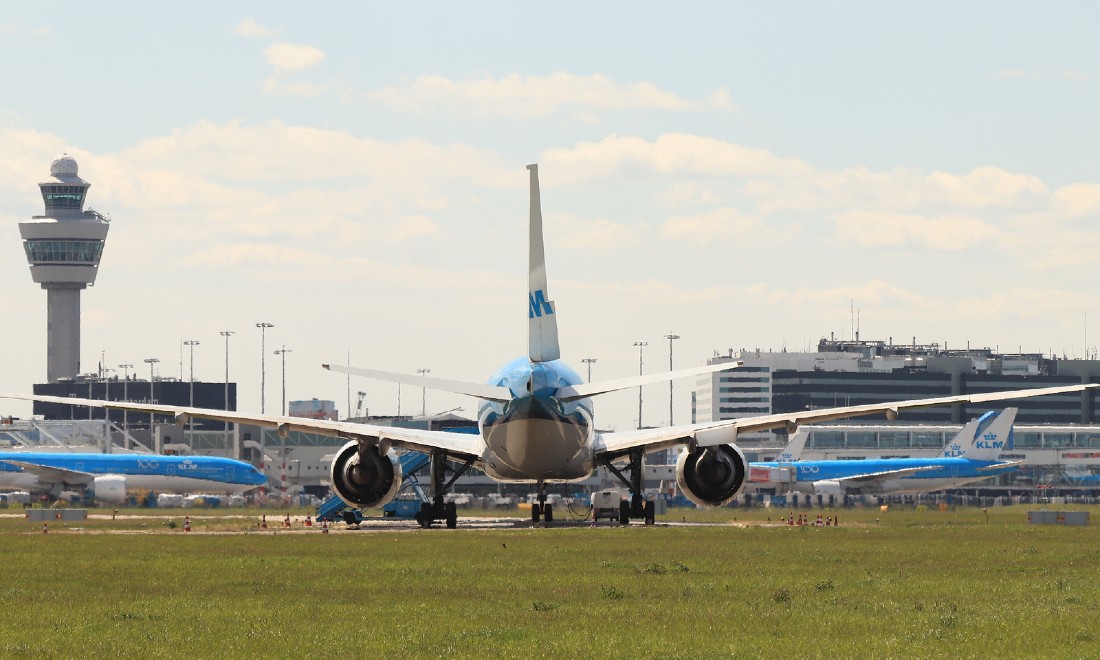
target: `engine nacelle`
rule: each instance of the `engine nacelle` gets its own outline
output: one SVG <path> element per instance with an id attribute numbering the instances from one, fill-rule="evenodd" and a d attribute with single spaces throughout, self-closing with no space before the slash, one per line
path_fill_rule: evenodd
<path id="1" fill-rule="evenodd" d="M 747 462 L 739 448 L 734 445 L 718 445 L 710 447 L 699 448 L 692 452 L 683 450 L 678 457 L 676 469 L 677 483 L 682 493 L 691 501 L 700 506 L 722 506 L 735 498 L 745 483 Z"/>
<path id="2" fill-rule="evenodd" d="M 393 499 L 399 490 L 402 482 L 402 471 L 398 457 L 392 449 L 384 456 L 379 454 L 377 450 L 372 448 L 363 452 L 364 462 L 360 461 L 359 442 L 353 441 L 346 444 L 335 456 L 331 465 L 331 485 L 336 494 L 350 506 L 362 509 L 376 508 L 384 505 Z"/>
<path id="3" fill-rule="evenodd" d="M 105 475 L 96 477 L 93 482 L 92 487 L 93 494 L 96 500 L 114 503 L 121 503 L 125 501 L 126 495 L 126 480 L 124 475 Z"/>
<path id="4" fill-rule="evenodd" d="M 847 494 L 847 488 L 837 480 L 821 480 L 813 482 L 813 493 L 826 496 L 842 497 Z"/>

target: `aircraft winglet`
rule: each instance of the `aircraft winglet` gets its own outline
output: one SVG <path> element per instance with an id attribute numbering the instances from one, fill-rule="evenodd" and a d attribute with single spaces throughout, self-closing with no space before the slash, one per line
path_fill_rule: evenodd
<path id="1" fill-rule="evenodd" d="M 529 263 L 529 357 L 532 362 L 544 362 L 560 359 L 560 353 L 554 303 L 548 298 L 540 194 L 537 164 L 527 165 L 530 175 Z"/>

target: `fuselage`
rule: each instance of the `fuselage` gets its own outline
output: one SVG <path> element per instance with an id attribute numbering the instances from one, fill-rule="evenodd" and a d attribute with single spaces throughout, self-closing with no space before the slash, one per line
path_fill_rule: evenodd
<path id="1" fill-rule="evenodd" d="M 499 369 L 489 380 L 489 384 L 507 388 L 514 398 L 506 402 L 485 401 L 478 410 L 479 427 L 486 446 L 482 461 L 483 470 L 490 476 L 501 481 L 558 481 L 584 479 L 594 471 L 592 446 L 594 435 L 592 400 L 587 398 L 571 401 L 562 401 L 554 396 L 561 387 L 580 384 L 582 380 L 574 370 L 560 360 L 533 363 L 528 357 L 520 357 Z"/>
<path id="2" fill-rule="evenodd" d="M 834 482 L 850 492 L 875 493 L 912 493 L 927 492 L 956 487 L 1012 471 L 1016 466 L 990 467 L 1001 462 L 970 459 L 962 457 L 938 457 L 934 458 L 913 458 L 752 463 L 752 467 L 785 468 L 792 471 L 792 479 L 785 484 L 790 490 L 814 493 L 823 482 Z M 846 481 L 861 476 L 910 469 L 920 469 L 910 474 L 870 481 L 863 485 L 855 481 Z"/>
<path id="3" fill-rule="evenodd" d="M 0 489 L 17 489 L 38 490 L 45 483 L 55 483 L 36 475 L 33 469 L 22 467 L 8 461 L 31 464 L 95 477 L 106 476 L 124 476 L 127 490 L 146 490 L 169 493 L 240 493 L 266 483 L 266 477 L 250 464 L 227 458 L 203 456 L 174 456 L 143 454 L 114 454 L 47 452 L 1 452 L 0 457 Z"/>

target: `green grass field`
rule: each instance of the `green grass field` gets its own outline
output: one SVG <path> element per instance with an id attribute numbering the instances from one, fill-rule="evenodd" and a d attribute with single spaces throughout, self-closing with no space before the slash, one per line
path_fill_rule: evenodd
<path id="1" fill-rule="evenodd" d="M 19 517 L 0 518 L 0 567 L 5 608 L 0 623 L 0 657 L 335 657 L 339 656 L 582 657 L 1100 657 L 1100 630 L 1092 617 L 1100 603 L 1100 531 L 1095 527 L 1027 526 L 1025 507 L 979 510 L 840 510 L 840 528 L 803 528 L 764 524 L 778 510 L 675 512 L 666 519 L 710 520 L 719 526 L 571 527 L 495 530 L 349 531 L 339 525 L 330 533 L 257 529 L 254 512 L 191 512 L 195 533 L 182 533 L 182 514 L 50 525 L 50 533 Z"/>

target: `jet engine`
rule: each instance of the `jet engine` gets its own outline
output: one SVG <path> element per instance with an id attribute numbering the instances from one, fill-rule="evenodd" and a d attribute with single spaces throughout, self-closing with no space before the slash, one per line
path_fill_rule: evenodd
<path id="1" fill-rule="evenodd" d="M 353 441 L 346 444 L 336 455 L 331 464 L 331 484 L 333 489 L 340 498 L 350 506 L 362 509 L 376 508 L 384 505 L 394 498 L 400 488 L 402 481 L 402 473 L 399 460 L 393 449 L 381 456 L 375 448 L 369 448 L 360 454 L 358 442 Z"/>
<path id="2" fill-rule="evenodd" d="M 820 495 L 842 497 L 847 494 L 848 489 L 837 480 L 821 480 L 813 482 L 813 493 Z"/>
<path id="3" fill-rule="evenodd" d="M 114 503 L 122 503 L 126 497 L 126 480 L 124 475 L 105 475 L 96 477 L 93 482 L 92 487 L 93 494 L 96 500 Z"/>
<path id="4" fill-rule="evenodd" d="M 694 451 L 682 451 L 678 457 L 676 469 L 677 483 L 682 493 L 691 501 L 700 506 L 721 506 L 731 501 L 741 489 L 745 481 L 747 464 L 743 454 L 735 445 L 717 445 L 712 447 L 698 448 Z"/>

